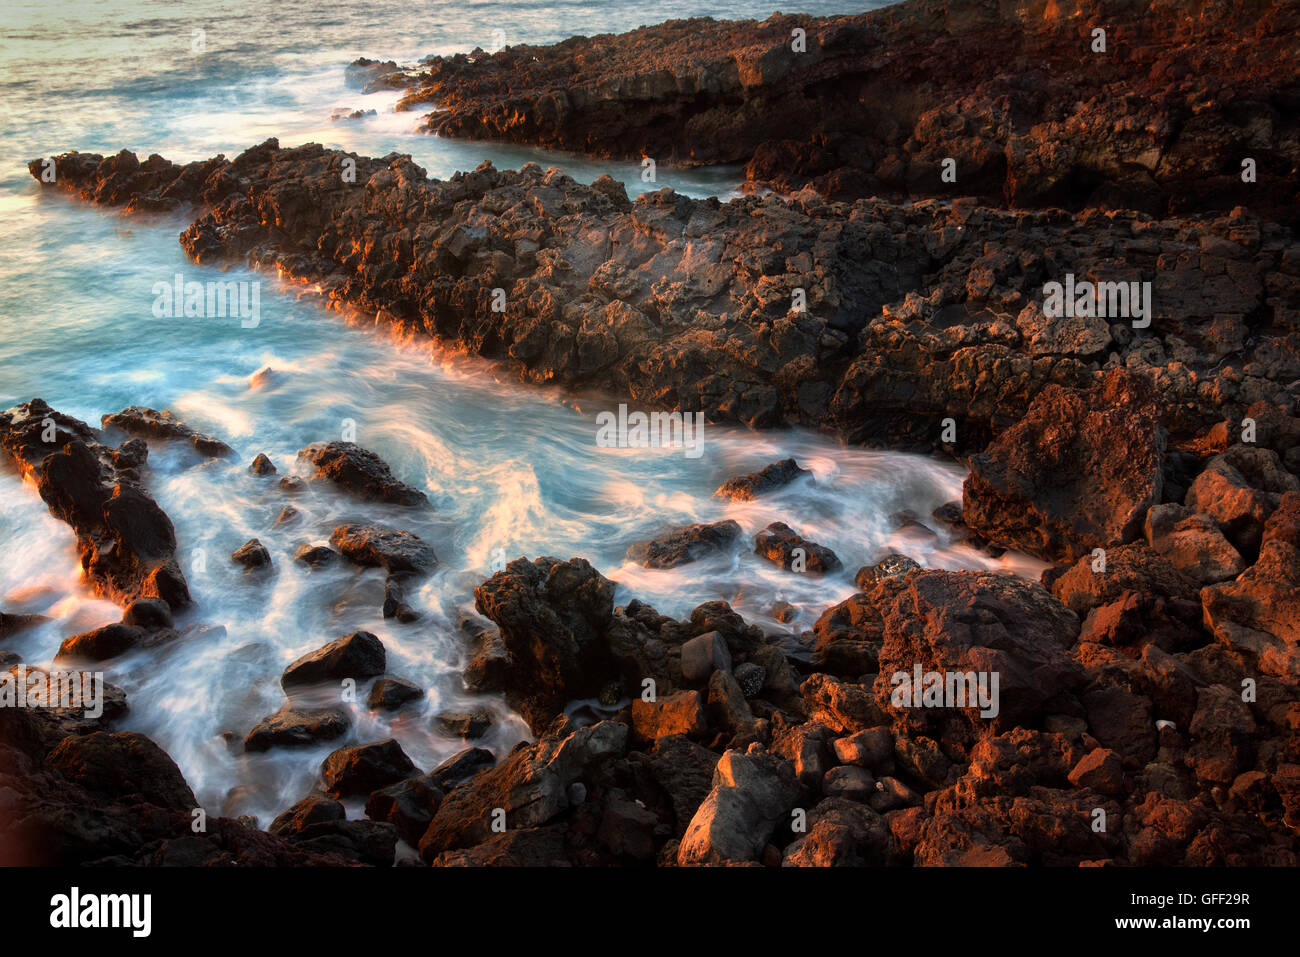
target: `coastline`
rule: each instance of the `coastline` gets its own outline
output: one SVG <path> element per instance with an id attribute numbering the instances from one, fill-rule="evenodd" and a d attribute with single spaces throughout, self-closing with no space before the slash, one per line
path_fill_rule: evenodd
<path id="1" fill-rule="evenodd" d="M 866 174 L 850 166 L 771 177 L 809 128 L 754 142 L 754 125 L 715 147 L 788 195 L 694 201 L 664 189 L 633 200 L 608 176 L 586 187 L 558 170 L 478 168 L 438 182 L 403 155 L 374 158 L 270 140 L 240 155 L 177 166 L 160 157 L 66 153 L 29 165 L 36 180 L 102 206 L 194 214 L 180 242 L 196 263 L 247 262 L 318 287 L 324 300 L 500 363 L 523 378 L 761 429 L 794 424 L 824 430 L 850 444 L 947 453 L 971 468 L 956 520 L 974 542 L 1054 562 L 1038 583 L 984 572 L 937 571 L 892 558 L 858 571 L 858 594 L 823 611 L 804 659 L 718 601 L 677 622 L 637 599 L 615 608 L 612 583 L 583 558 L 518 557 L 474 590 L 479 618 L 463 622 L 471 687 L 505 696 L 536 737 L 500 759 L 476 747 L 422 774 L 392 740 L 339 748 L 322 765 L 322 785 L 263 831 L 223 817 L 205 838 L 187 837 L 194 796 L 174 763 L 144 736 L 110 730 L 119 708 L 91 721 L 2 709 L 4 757 L 21 802 L 7 839 L 33 862 L 313 864 L 390 863 L 399 836 L 427 864 L 1093 865 L 1295 864 L 1300 817 L 1300 608 L 1300 395 L 1300 248 L 1293 221 L 1295 183 L 1266 171 L 1253 194 L 1229 167 L 1223 109 L 1205 112 L 1212 142 L 1201 166 L 1178 163 L 1141 210 L 1113 208 L 1153 186 L 1128 160 L 1152 146 L 1141 134 L 1084 175 L 1078 156 L 1029 178 L 959 143 L 980 173 L 929 199 L 911 171 L 934 161 L 924 142 Z M 716 41 L 664 86 L 613 85 L 617 96 L 544 110 L 554 91 L 529 71 L 539 48 L 560 62 L 626 47 L 651 62 L 703 27 L 700 21 L 432 64 L 408 106 L 459 89 L 438 130 L 621 155 L 648 148 L 680 160 L 681 146 L 607 124 L 609 102 L 645 121 L 673 117 L 681 130 L 710 133 L 715 106 L 681 94 L 732 88 L 721 62 L 736 63 L 746 109 L 765 111 L 792 67 L 763 53 L 808 17 L 716 26 Z M 85 539 L 88 572 L 99 554 L 137 556 L 125 576 L 105 571 L 105 593 L 127 606 L 122 626 L 72 644 L 108 651 L 172 640 L 170 614 L 188 597 L 146 584 L 174 559 L 151 535 L 103 547 L 99 494 L 123 487 L 149 516 L 108 523 L 113 532 L 161 525 L 136 475 L 145 444 L 109 448 L 84 424 L 58 416 L 62 465 L 33 452 L 44 405 L 0 415 L 0 446 L 40 483 L 42 498 Z M 819 21 L 807 33 L 827 82 L 888 72 L 937 32 L 978 71 L 994 58 L 977 5 L 912 1 L 868 15 Z M 347 717 L 294 698 L 290 671 L 321 681 L 383 679 L 383 651 L 357 631 L 285 670 L 286 708 L 265 720 L 259 743 L 330 740 Z M 409 531 L 350 526 L 330 541 L 350 562 L 384 568 L 395 616 L 412 582 L 438 561 Z M 322 478 L 358 495 L 421 508 L 421 494 L 355 445 L 302 451 Z M 1068 281 L 1150 283 L 1145 316 L 1045 313 L 1047 286 Z M 1045 15 L 1021 55 L 1080 36 L 1088 11 L 1127 12 L 1132 4 L 1082 4 L 1067 30 Z M 692 526 L 647 551 L 680 558 L 733 541 L 730 528 Z M 832 557 L 775 523 L 755 541 L 757 554 L 790 570 L 793 550 Z M 884 64 L 835 53 L 861 33 L 900 40 Z M 997 703 L 953 698 L 951 675 L 996 676 Z M 795 465 L 736 479 L 751 494 L 798 479 Z M 1282 14 L 1260 23 L 1260 84 L 1278 80 L 1265 66 Z M 610 54 L 590 81 L 598 87 L 628 64 Z M 342 800 L 363 798 L 368 820 L 347 819 Z M 1160 51 L 1144 49 L 1126 68 L 1150 71 Z M 1094 188 L 1107 163 L 1124 168 L 1107 191 Z M 1103 101 L 1084 114 L 1081 137 L 1110 107 Z M 104 760 L 123 763 L 124 779 L 94 773 Z M 572 701 L 594 701 L 594 721 L 570 713 Z M 1028 120 L 1046 151 L 1059 135 Z M 197 439 L 169 422 L 163 438 Z M 265 562 L 251 541 L 239 562 Z"/>

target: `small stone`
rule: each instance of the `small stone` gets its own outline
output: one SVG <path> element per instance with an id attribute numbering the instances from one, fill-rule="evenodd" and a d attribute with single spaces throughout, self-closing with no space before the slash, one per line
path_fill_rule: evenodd
<path id="1" fill-rule="evenodd" d="M 249 467 L 249 472 L 258 476 L 264 476 L 277 473 L 277 469 L 270 459 L 263 453 L 259 453 L 254 459 Z"/>
<path id="2" fill-rule="evenodd" d="M 243 566 L 246 572 L 270 567 L 271 559 L 268 551 L 257 538 L 250 540 L 230 555 L 232 561 Z"/>
<path id="3" fill-rule="evenodd" d="M 1100 793 L 1113 795 L 1124 793 L 1124 778 L 1122 762 L 1114 750 L 1103 748 L 1095 748 L 1082 758 L 1068 775 L 1069 781 L 1077 787 L 1094 789 Z"/>
<path id="4" fill-rule="evenodd" d="M 750 698 L 758 694 L 761 690 L 766 679 L 766 672 L 762 666 L 752 662 L 745 662 L 735 667 L 734 676 L 745 697 Z"/>
<path id="5" fill-rule="evenodd" d="M 681 646 L 681 665 L 683 676 L 690 682 L 704 682 L 717 669 L 727 670 L 731 669 L 731 658 L 724 638 L 718 631 L 711 631 L 693 638 Z"/>
<path id="6" fill-rule="evenodd" d="M 493 722 L 491 713 L 485 709 L 477 709 L 471 712 L 447 711 L 439 713 L 435 719 L 440 731 L 447 735 L 472 740 L 482 737 L 490 728 Z"/>
<path id="7" fill-rule="evenodd" d="M 384 677 L 377 680 L 372 686 L 367 698 L 367 705 L 372 710 L 396 710 L 408 702 L 418 700 L 424 697 L 424 691 L 416 684 L 400 677 Z"/>

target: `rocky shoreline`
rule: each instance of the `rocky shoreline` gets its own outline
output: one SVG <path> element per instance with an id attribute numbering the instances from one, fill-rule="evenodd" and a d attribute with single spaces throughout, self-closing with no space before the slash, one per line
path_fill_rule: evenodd
<path id="1" fill-rule="evenodd" d="M 1012 5 L 963 0 L 910 0 L 856 16 L 818 17 L 776 14 L 764 21 L 678 20 L 614 36 L 576 37 L 550 46 L 514 45 L 497 52 L 434 58 L 408 71 L 393 63 L 357 65 L 375 87 L 406 88 L 399 110 L 435 107 L 423 127 L 442 136 L 490 139 L 676 165 L 743 163 L 750 184 L 790 192 L 809 186 L 827 198 L 851 200 L 872 194 L 921 197 L 975 195 L 986 205 L 1127 208 L 1164 216 L 1244 206 L 1293 221 L 1298 211 L 1295 172 L 1300 159 L 1295 64 L 1300 15 L 1289 3 L 1195 4 L 1180 0 L 1033 0 Z M 1246 156 L 1256 160 L 1258 180 L 1247 186 L 1239 176 Z M 945 185 L 940 166 L 954 158 L 959 186 Z"/>
<path id="2" fill-rule="evenodd" d="M 1300 249 L 1295 230 L 1294 9 L 1266 4 L 1246 35 L 1232 18 L 1213 30 L 1183 2 L 1030 4 L 1016 16 L 973 3 L 910 2 L 856 18 L 774 18 L 762 24 L 671 23 L 610 37 L 436 61 L 415 79 L 377 63 L 374 81 L 408 85 L 407 106 L 438 102 L 437 131 L 680 162 L 747 161 L 749 178 L 790 192 L 718 203 L 659 190 L 634 200 L 608 176 L 586 187 L 558 170 L 481 168 L 437 182 L 404 155 L 377 159 L 270 140 L 238 156 L 177 165 L 157 156 L 60 154 L 52 187 L 131 212 L 194 210 L 180 241 L 197 263 L 246 261 L 316 287 L 327 302 L 500 363 L 530 382 L 622 395 L 643 405 L 760 427 L 809 425 L 853 443 L 954 454 L 970 465 L 962 499 L 942 511 L 976 545 L 1019 550 L 1053 563 L 1041 580 L 921 568 L 902 555 L 858 571 L 858 593 L 822 613 L 799 655 L 721 602 L 705 602 L 680 622 L 635 599 L 615 608 L 613 584 L 583 558 L 519 557 L 474 590 L 478 618 L 466 620 L 467 687 L 506 696 L 536 737 L 499 757 L 476 747 L 423 772 L 390 740 L 340 748 L 323 762 L 319 787 L 268 827 L 223 819 L 203 838 L 189 832 L 193 796 L 174 764 L 149 739 L 110 730 L 126 703 L 92 722 L 55 711 L 0 709 L 0 771 L 8 789 L 0 843 L 39 863 L 390 864 L 399 837 L 431 865 L 1296 865 L 1300 823 Z M 112 634 L 70 639 L 69 661 L 162 639 L 187 598 L 168 521 L 142 486 L 143 440 L 119 443 L 36 400 L 0 415 L 0 447 L 76 534 L 88 580 L 127 610 Z M 248 734 L 250 750 L 338 738 L 349 718 L 298 699 L 300 685 L 372 679 L 375 705 L 400 707 L 406 688 L 384 672 L 382 643 L 358 631 L 289 666 L 285 706 Z M 437 565 L 433 549 L 402 530 L 347 525 L 304 561 L 346 560 L 387 570 L 393 615 L 401 615 L 404 583 Z M 367 450 L 334 442 L 299 457 L 359 499 L 421 508 L 423 496 Z M 1150 283 L 1145 315 L 1046 314 L 1047 286 L 1067 282 Z M 631 553 L 648 567 L 674 567 L 736 542 L 738 527 L 681 526 Z M 757 536 L 755 551 L 793 574 L 837 567 L 839 558 L 778 521 Z M 132 407 L 103 425 L 217 455 L 230 449 L 159 412 Z M 719 493 L 745 499 L 800 477 L 790 459 L 727 483 Z M 979 699 L 922 698 L 923 676 L 996 677 Z M 1095 18 L 1104 18 L 1116 53 L 1109 73 L 1082 60 Z M 972 174 L 950 192 L 929 187 L 925 172 L 953 152 Z M 1247 185 L 1237 171 L 1244 136 L 1258 151 L 1260 180 Z M 254 539 L 235 558 L 253 569 L 275 559 Z M 794 28 L 807 30 L 808 65 L 785 52 Z M 576 699 L 601 703 L 589 722 L 565 713 Z M 362 798 L 368 820 L 348 820 L 340 798 Z M 1007 85 L 1036 62 L 1044 84 Z M 1023 29 L 1005 49 L 1009 16 Z"/>

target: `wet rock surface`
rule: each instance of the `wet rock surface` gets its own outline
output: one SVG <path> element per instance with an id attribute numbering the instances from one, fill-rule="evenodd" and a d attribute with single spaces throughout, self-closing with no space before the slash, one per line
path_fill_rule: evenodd
<path id="1" fill-rule="evenodd" d="M 134 436 L 165 440 L 177 440 L 189 442 L 200 455 L 207 457 L 223 457 L 234 454 L 234 450 L 224 442 L 193 429 L 167 410 L 159 411 L 140 406 L 131 406 L 117 413 L 102 415 L 100 424 L 105 428 L 115 428 Z"/>
<path id="2" fill-rule="evenodd" d="M 378 455 L 351 442 L 334 441 L 329 443 L 318 443 L 300 450 L 297 458 L 311 466 L 310 480 L 328 482 L 366 501 L 377 501 L 411 506 L 428 504 L 428 500 L 424 493 L 396 479 L 387 464 Z"/>
<path id="3" fill-rule="evenodd" d="M 659 190 L 629 201 L 611 180 L 584 187 L 558 170 L 480 168 L 445 181 L 430 180 L 407 156 L 357 157 L 311 145 L 288 149 L 270 140 L 238 156 L 178 166 L 156 157 L 134 168 L 124 157 L 57 156 L 58 186 L 118 205 L 136 200 L 203 207 L 181 242 L 199 263 L 246 260 L 320 287 L 327 302 L 372 313 L 401 332 L 423 334 L 501 363 L 529 382 L 600 388 L 643 405 L 763 427 L 794 423 L 832 431 L 850 442 L 971 453 L 1021 420 L 1048 385 L 1084 391 L 1105 387 L 1108 372 L 1122 367 L 1161 396 L 1155 412 L 1170 445 L 1191 443 L 1260 403 L 1289 419 L 1300 363 L 1289 320 L 1300 305 L 1294 230 L 1241 207 L 1212 217 L 1156 219 L 1133 210 L 999 211 L 972 202 L 895 204 L 876 198 L 829 202 L 806 195 L 746 197 L 723 204 Z M 1113 338 L 1098 351 L 1045 343 L 1016 321 L 1027 307 L 1043 308 L 1047 282 L 1065 282 L 1067 275 L 1099 282 L 1150 282 L 1149 325 L 1133 328 L 1134 316 L 1108 318 Z M 360 485 L 399 500 L 417 501 L 404 484 Z M 342 178 L 344 161 L 357 164 L 355 184 Z"/>
<path id="4" fill-rule="evenodd" d="M 125 443 L 117 451 L 103 444 L 99 433 L 80 421 L 59 413 L 39 398 L 0 413 L 0 445 L 12 464 L 34 484 L 53 515 L 74 529 L 82 568 L 95 591 L 107 598 L 124 603 L 139 597 L 160 598 L 175 610 L 190 605 L 188 586 L 175 556 L 177 546 L 173 524 L 141 483 L 138 468 L 148 451 Z"/>

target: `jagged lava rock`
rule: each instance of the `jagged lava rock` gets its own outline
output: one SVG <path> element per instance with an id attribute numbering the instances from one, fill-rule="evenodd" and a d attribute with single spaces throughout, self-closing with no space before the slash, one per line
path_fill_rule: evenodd
<path id="1" fill-rule="evenodd" d="M 1157 406 L 1149 388 L 1139 379 L 1119 370 L 1108 374 L 1101 385 L 1085 392 L 1049 385 L 1034 401 L 1022 422 L 1002 433 L 984 452 L 973 457 L 963 491 L 963 519 L 968 527 L 992 541 L 1048 559 L 1073 559 L 1096 548 L 1128 542 L 1139 537 L 1148 508 L 1159 502 L 1163 479 L 1164 438 Z"/>

